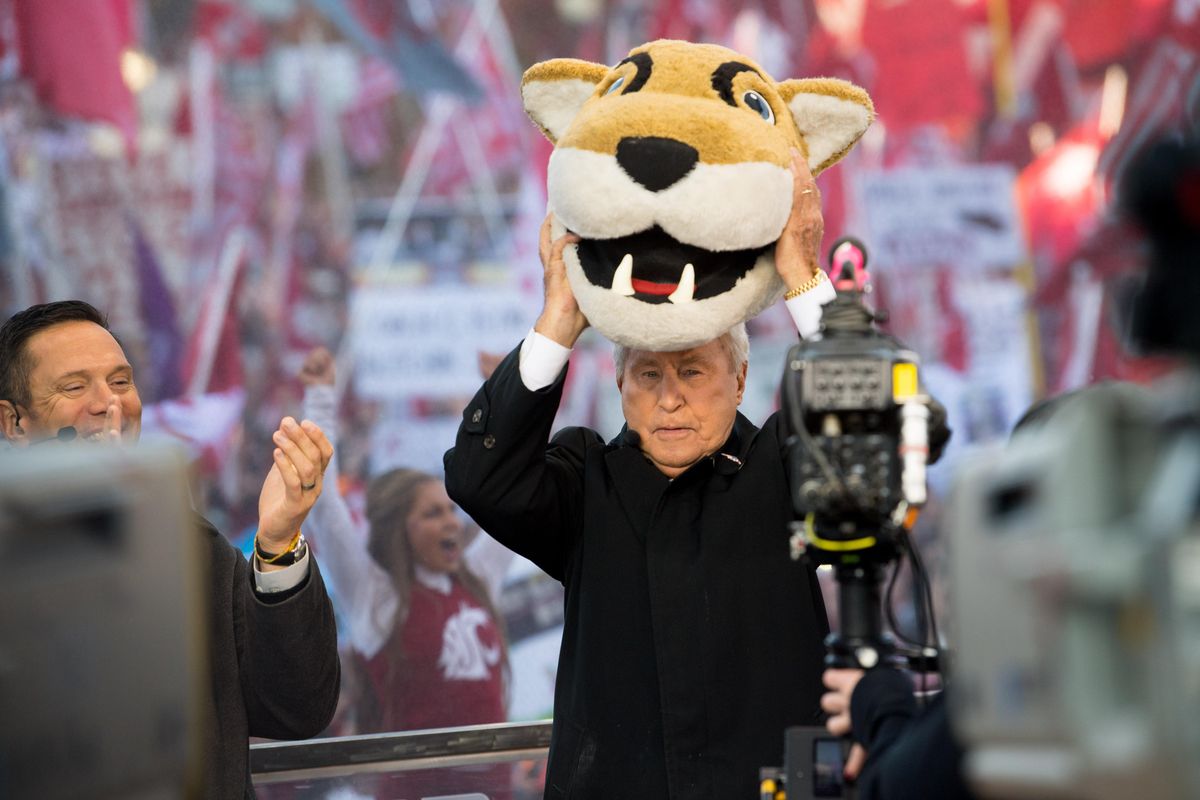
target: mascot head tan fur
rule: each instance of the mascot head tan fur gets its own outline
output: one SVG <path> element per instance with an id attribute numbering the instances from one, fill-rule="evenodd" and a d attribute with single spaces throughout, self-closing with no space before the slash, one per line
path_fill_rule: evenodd
<path id="1" fill-rule="evenodd" d="M 524 74 L 522 92 L 526 111 L 556 146 L 549 163 L 548 192 L 557 237 L 569 229 L 583 239 L 564 253 L 569 280 L 584 315 L 605 336 L 628 347 L 663 351 L 685 349 L 709 341 L 773 303 L 784 290 L 774 268 L 773 247 L 790 215 L 792 196 L 791 149 L 800 149 L 814 175 L 839 160 L 862 135 L 875 115 L 870 99 L 862 89 L 836 78 L 775 81 L 752 60 L 721 46 L 662 40 L 637 47 L 615 67 L 567 58 L 537 63 Z"/>

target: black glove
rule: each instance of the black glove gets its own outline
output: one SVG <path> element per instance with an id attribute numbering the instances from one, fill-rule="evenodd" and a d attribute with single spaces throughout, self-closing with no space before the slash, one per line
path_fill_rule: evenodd
<path id="1" fill-rule="evenodd" d="M 928 422 L 929 451 L 928 464 L 937 463 L 952 435 L 952 430 L 947 423 L 947 413 L 945 408 L 936 398 L 931 398 L 929 405 L 930 416 Z"/>

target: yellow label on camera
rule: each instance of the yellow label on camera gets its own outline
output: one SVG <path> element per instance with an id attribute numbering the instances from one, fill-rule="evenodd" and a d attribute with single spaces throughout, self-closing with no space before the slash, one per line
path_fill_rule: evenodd
<path id="1" fill-rule="evenodd" d="M 900 402 L 913 398 L 919 394 L 919 386 L 917 365 L 910 363 L 895 363 L 892 370 L 893 390 L 893 397 L 895 401 Z"/>

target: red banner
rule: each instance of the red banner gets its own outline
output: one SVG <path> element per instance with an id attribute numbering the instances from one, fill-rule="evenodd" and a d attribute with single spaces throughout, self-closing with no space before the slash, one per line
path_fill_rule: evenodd
<path id="1" fill-rule="evenodd" d="M 31 81 L 41 102 L 63 115 L 113 123 L 122 132 L 131 153 L 136 145 L 138 119 L 133 96 L 122 78 L 121 54 L 135 42 L 131 0 L 91 0 L 79 3 L 57 3 L 46 0 L 15 0 L 15 17 L 22 75 Z"/>

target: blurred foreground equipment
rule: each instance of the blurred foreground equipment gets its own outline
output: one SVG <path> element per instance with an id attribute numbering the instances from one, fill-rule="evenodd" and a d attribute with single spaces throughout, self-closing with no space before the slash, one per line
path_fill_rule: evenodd
<path id="1" fill-rule="evenodd" d="M 146 445 L 135 448 L 53 443 L 34 449 L 0 453 L 0 797 L 172 798 L 197 796 L 198 697 L 207 677 L 202 669 L 205 637 L 195 545 L 183 457 L 174 449 Z"/>
<path id="2" fill-rule="evenodd" d="M 951 510 L 951 578 L 957 651 L 952 711 L 968 749 L 968 773 L 981 796 L 1025 797 L 1164 798 L 1200 796 L 1200 576 L 1200 546 L 1196 517 L 1200 472 L 1200 429 L 1195 420 L 1180 430 L 1158 419 L 1145 400 L 1116 386 L 1094 389 L 1075 399 L 1050 421 L 1019 434 L 1007 452 L 964 468 Z M 1200 409 L 1200 386 L 1194 386 L 1193 408 Z"/>
<path id="3" fill-rule="evenodd" d="M 964 468 L 951 510 L 951 588 L 954 599 L 957 651 L 952 713 L 968 750 L 968 774 L 980 796 L 1028 797 L 1149 798 L 1200 797 L 1200 457 L 1200 184 L 1200 144 L 1175 140 L 1155 145 L 1131 171 L 1121 194 L 1124 207 L 1149 235 L 1150 257 L 1146 277 L 1130 308 L 1130 334 L 1145 351 L 1183 355 L 1186 364 L 1150 394 L 1122 385 L 1092 387 L 1062 402 L 1052 417 L 1022 430 L 1007 450 Z"/>

